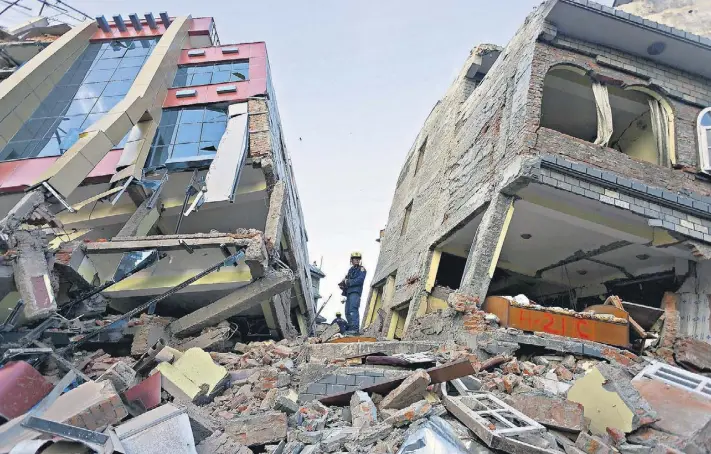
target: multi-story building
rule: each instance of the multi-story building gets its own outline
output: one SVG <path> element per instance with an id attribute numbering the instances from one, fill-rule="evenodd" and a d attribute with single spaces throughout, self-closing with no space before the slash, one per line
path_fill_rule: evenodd
<path id="1" fill-rule="evenodd" d="M 3 307 L 12 307 L 21 298 L 24 318 L 37 321 L 65 308 L 88 288 L 110 285 L 101 294 L 114 309 L 126 311 L 168 292 L 183 282 L 242 250 L 246 255 L 231 266 L 225 265 L 174 293 L 167 294 L 155 311 L 180 318 L 172 326 L 174 334 L 186 335 L 230 317 L 244 334 L 283 336 L 307 331 L 315 310 L 303 216 L 290 160 L 283 135 L 264 42 L 221 45 L 213 18 L 171 17 L 162 12 L 159 18 L 152 16 L 90 20 L 68 31 L 0 84 L 0 213 L 3 239 L 8 250 L 2 271 Z M 134 266 L 152 262 L 157 255 L 162 259 L 131 275 Z"/>
<path id="2" fill-rule="evenodd" d="M 711 133 L 711 39 L 587 0 L 548 0 L 534 11 L 504 49 L 489 45 L 476 46 L 453 85 L 432 110 L 408 155 L 397 182 L 364 323 L 390 337 L 445 336 L 467 331 L 467 317 L 455 317 L 448 326 L 436 312 L 461 301 L 484 301 L 485 296 L 525 294 L 539 304 L 581 310 L 613 294 L 640 305 L 678 309 L 681 333 L 711 342 Z M 631 8 L 641 2 L 617 2 Z"/>

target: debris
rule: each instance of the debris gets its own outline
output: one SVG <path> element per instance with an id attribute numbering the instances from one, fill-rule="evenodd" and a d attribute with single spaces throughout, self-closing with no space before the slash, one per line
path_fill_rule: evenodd
<path id="1" fill-rule="evenodd" d="M 681 338 L 676 340 L 674 347 L 674 355 L 677 363 L 695 372 L 711 372 L 711 344 L 706 342 L 690 338 Z"/>
<path id="2" fill-rule="evenodd" d="M 230 436 L 223 432 L 218 432 L 213 433 L 213 434 L 199 443 L 196 448 L 197 454 L 252 454 L 252 450 L 232 439 Z"/>
<path id="3" fill-rule="evenodd" d="M 225 384 L 229 375 L 225 367 L 215 364 L 209 354 L 198 348 L 191 348 L 172 364 L 165 362 L 158 365 L 155 370 L 159 371 L 162 375 L 163 388 L 169 392 L 177 398 L 186 399 L 192 401 L 203 397 L 208 400 Z"/>
<path id="4" fill-rule="evenodd" d="M 568 399 L 581 404 L 584 408 L 584 415 L 591 420 L 590 431 L 594 434 L 601 435 L 606 433 L 606 428 L 610 427 L 629 433 L 644 425 L 650 424 L 658 419 L 656 414 L 631 383 L 631 378 L 624 370 L 607 364 L 601 363 L 575 382 L 568 392 Z"/>
<path id="5" fill-rule="evenodd" d="M 135 385 L 136 381 L 136 371 L 134 370 L 123 361 L 118 361 L 111 366 L 108 370 L 98 377 L 96 381 L 108 380 L 112 382 L 115 388 L 118 392 L 122 392 Z"/>
<path id="6" fill-rule="evenodd" d="M 377 424 L 377 410 L 375 405 L 367 393 L 360 391 L 356 391 L 351 398 L 350 408 L 351 412 L 352 426 L 360 430 L 366 428 L 368 428 Z"/>
<path id="7" fill-rule="evenodd" d="M 114 430 L 122 448 L 120 452 L 128 454 L 136 454 L 150 452 L 172 454 L 196 454 L 195 444 L 188 417 L 184 408 L 179 408 L 171 404 L 165 404 L 138 416 L 118 426 Z"/>
<path id="8" fill-rule="evenodd" d="M 399 427 L 408 425 L 418 420 L 426 417 L 433 413 L 433 406 L 428 402 L 423 400 L 397 411 L 383 421 L 385 423 L 391 426 Z"/>
<path id="9" fill-rule="evenodd" d="M 398 387 L 385 396 L 380 404 L 380 408 L 385 409 L 401 409 L 409 405 L 422 399 L 423 395 L 432 380 L 426 371 L 422 370 L 418 370 L 405 379 Z"/>
<path id="10" fill-rule="evenodd" d="M 534 391 L 511 396 L 509 399 L 511 406 L 532 419 L 545 426 L 560 430 L 574 432 L 578 432 L 586 430 L 586 425 L 582 405 L 544 392 Z"/>
<path id="11" fill-rule="evenodd" d="M 615 450 L 606 444 L 603 440 L 598 437 L 581 432 L 574 446 L 586 454 L 615 454 Z"/>
<path id="12" fill-rule="evenodd" d="M 320 342 L 326 342 L 333 338 L 335 336 L 340 333 L 340 327 L 336 324 L 330 324 L 319 337 Z"/>
<path id="13" fill-rule="evenodd" d="M 470 452 L 454 432 L 450 424 L 441 418 L 434 416 L 424 423 L 414 432 L 409 435 L 404 441 L 398 454 L 466 454 Z"/>
<path id="14" fill-rule="evenodd" d="M 286 438 L 287 434 L 287 418 L 285 414 L 280 412 L 271 412 L 258 416 L 253 416 L 237 418 L 229 421 L 225 424 L 225 433 L 238 442 L 246 446 L 259 446 L 279 441 Z"/>
<path id="15" fill-rule="evenodd" d="M 224 322 L 228 326 L 219 326 L 215 328 L 206 328 L 199 336 L 179 344 L 178 349 L 184 351 L 193 348 L 208 349 L 212 351 L 224 351 L 228 349 L 228 340 L 230 336 L 230 328 L 228 324 Z"/>
<path id="16" fill-rule="evenodd" d="M 47 395 L 51 391 L 53 387 L 36 369 L 26 362 L 22 361 L 13 361 L 4 365 L 0 370 L 0 417 L 9 420 L 24 414 Z"/>
<path id="17" fill-rule="evenodd" d="M 155 373 L 139 383 L 128 389 L 124 392 L 124 396 L 127 402 L 132 403 L 140 403 L 141 408 L 144 410 L 149 410 L 161 404 L 161 373 Z"/>

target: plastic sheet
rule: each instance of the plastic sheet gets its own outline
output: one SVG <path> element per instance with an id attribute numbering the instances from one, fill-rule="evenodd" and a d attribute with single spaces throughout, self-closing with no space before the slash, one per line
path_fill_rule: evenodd
<path id="1" fill-rule="evenodd" d="M 444 420 L 436 416 L 434 416 L 424 423 L 406 439 L 397 454 L 468 454 L 468 451 L 463 443 L 459 439 L 450 425 Z"/>

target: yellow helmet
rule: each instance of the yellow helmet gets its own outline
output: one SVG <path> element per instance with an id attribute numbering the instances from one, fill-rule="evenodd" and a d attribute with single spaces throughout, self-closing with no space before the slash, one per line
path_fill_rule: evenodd
<path id="1" fill-rule="evenodd" d="M 350 258 L 353 259 L 353 258 L 362 259 L 362 255 L 361 253 L 356 251 L 357 252 L 352 252 Z"/>

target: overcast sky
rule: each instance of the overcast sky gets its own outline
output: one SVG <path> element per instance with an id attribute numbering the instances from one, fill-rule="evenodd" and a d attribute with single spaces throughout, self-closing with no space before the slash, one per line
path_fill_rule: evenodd
<path id="1" fill-rule="evenodd" d="M 385 226 L 396 181 L 405 157 L 421 126 L 434 105 L 454 79 L 472 48 L 481 42 L 505 45 L 540 0 L 446 0 L 438 2 L 415 0 L 240 1 L 236 0 L 63 0 L 91 16 L 136 13 L 167 11 L 170 15 L 214 16 L 222 44 L 258 41 L 266 42 L 286 143 L 292 159 L 309 238 L 309 253 L 312 261 L 320 262 L 327 277 L 320 288 L 324 298 L 334 295 L 323 313 L 330 321 L 336 311 L 343 308 L 337 284 L 348 271 L 350 251 L 362 251 L 368 275 L 360 311 L 365 308 L 369 282 L 376 265 L 379 246 L 376 240 L 379 230 Z M 25 19 L 19 9 L 0 15 L 0 24 L 16 23 Z M 38 0 L 21 0 L 20 4 L 33 7 L 36 15 Z"/>

